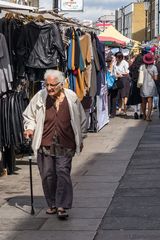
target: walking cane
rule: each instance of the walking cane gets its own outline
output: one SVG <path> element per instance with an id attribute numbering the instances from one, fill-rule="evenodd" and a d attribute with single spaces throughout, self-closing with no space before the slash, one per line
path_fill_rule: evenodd
<path id="1" fill-rule="evenodd" d="M 32 173 L 32 161 L 31 146 L 31 140 L 29 137 L 28 141 L 29 147 L 29 165 L 30 179 L 30 190 L 31 204 L 31 215 L 34 215 L 35 213 L 34 208 L 33 193 L 33 188 Z"/>

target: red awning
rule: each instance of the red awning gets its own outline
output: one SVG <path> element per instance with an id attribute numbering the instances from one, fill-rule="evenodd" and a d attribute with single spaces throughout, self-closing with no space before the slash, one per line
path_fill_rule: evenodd
<path id="1" fill-rule="evenodd" d="M 120 40 L 115 38 L 104 36 L 98 36 L 99 40 L 102 42 L 114 42 L 124 46 L 126 45 L 126 42 Z"/>
<path id="2" fill-rule="evenodd" d="M 105 27 L 112 26 L 112 24 L 110 23 L 98 23 L 97 22 L 96 27 Z"/>

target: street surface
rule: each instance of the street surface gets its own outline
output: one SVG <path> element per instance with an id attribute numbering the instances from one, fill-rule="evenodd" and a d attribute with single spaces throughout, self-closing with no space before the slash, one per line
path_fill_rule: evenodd
<path id="1" fill-rule="evenodd" d="M 89 133 L 87 138 L 84 143 L 85 147 L 82 153 L 79 157 L 76 156 L 73 161 L 72 177 L 74 189 L 74 199 L 73 206 L 68 221 L 61 221 L 57 219 L 56 215 L 47 215 L 45 212 L 47 208 L 43 195 L 39 173 L 35 162 L 33 165 L 34 198 L 35 216 L 30 216 L 30 194 L 29 175 L 28 156 L 17 160 L 17 170 L 14 175 L 6 176 L 0 178 L 0 240 L 87 240 L 151 240 L 160 239 L 160 134 L 160 127 L 159 120 L 155 111 L 152 123 L 141 120 L 134 120 L 131 112 L 127 119 L 120 117 L 112 118 L 110 123 L 97 133 Z"/>

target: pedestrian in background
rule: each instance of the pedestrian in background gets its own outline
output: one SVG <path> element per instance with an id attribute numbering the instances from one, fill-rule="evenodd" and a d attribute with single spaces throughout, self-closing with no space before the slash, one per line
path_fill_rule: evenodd
<path id="1" fill-rule="evenodd" d="M 108 91 L 109 107 L 108 105 L 109 109 L 109 114 L 110 118 L 114 118 L 116 115 L 116 103 L 118 91 L 118 89 L 114 89 L 114 83 L 116 80 L 115 74 L 114 73 L 113 64 L 113 60 L 112 56 L 108 57 L 107 56 L 106 63 L 106 72 L 107 70 L 106 78 L 107 82 L 110 78 L 113 78 L 113 84 L 110 88 L 108 85 Z"/>
<path id="2" fill-rule="evenodd" d="M 138 105 L 142 102 L 142 99 L 140 95 L 140 90 L 141 89 L 137 88 L 137 83 L 139 75 L 139 69 L 140 67 L 143 63 L 143 58 L 141 54 L 140 54 L 136 56 L 134 61 L 133 62 L 130 66 L 129 69 L 130 73 L 131 86 L 128 100 L 127 105 L 132 106 L 134 106 L 135 109 L 134 114 L 134 118 L 136 119 L 140 118 L 139 117 L 138 113 L 139 107 Z"/>
<path id="3" fill-rule="evenodd" d="M 61 71 L 53 70 L 47 70 L 44 76 L 46 88 L 40 91 L 32 98 L 23 115 L 24 119 L 24 136 L 27 138 L 32 138 L 32 147 L 34 152 L 37 157 L 37 162 L 41 177 L 44 194 L 48 205 L 47 214 L 56 214 L 60 218 L 66 219 L 68 216 L 66 209 L 70 209 L 72 205 L 73 193 L 71 178 L 70 176 L 72 159 L 76 151 L 78 154 L 82 151 L 83 145 L 83 138 L 85 137 L 86 125 L 86 117 L 82 106 L 77 96 L 73 91 L 64 88 L 64 77 Z"/>
<path id="4" fill-rule="evenodd" d="M 151 121 L 151 115 L 153 103 L 153 97 L 157 95 L 157 91 L 155 82 L 157 79 L 157 77 L 158 73 L 157 68 L 154 64 L 154 57 L 152 53 L 148 53 L 143 56 L 143 61 L 144 63 L 141 67 L 142 72 L 143 70 L 143 74 L 144 78 L 142 87 L 140 89 L 140 94 L 142 98 L 142 103 L 143 119 L 149 121 Z M 146 108 L 148 102 L 148 111 L 146 111 Z"/>
<path id="5" fill-rule="evenodd" d="M 127 115 L 126 114 L 127 108 L 127 103 L 130 89 L 129 74 L 129 65 L 127 61 L 125 60 L 124 59 L 123 54 L 121 52 L 117 52 L 115 55 L 116 59 L 114 66 L 114 73 L 118 81 L 122 83 L 123 85 L 124 86 L 120 89 L 118 91 L 119 108 L 118 113 L 121 114 L 122 114 L 122 104 L 123 106 L 123 114 Z"/>
<path id="6" fill-rule="evenodd" d="M 159 117 L 160 119 L 160 56 L 157 56 L 155 64 L 157 68 L 158 74 L 157 81 L 155 81 L 155 82 L 157 89 L 158 99 L 158 103 Z"/>

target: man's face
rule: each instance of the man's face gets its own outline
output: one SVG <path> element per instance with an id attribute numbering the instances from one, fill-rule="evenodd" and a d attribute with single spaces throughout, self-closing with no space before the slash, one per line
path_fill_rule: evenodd
<path id="1" fill-rule="evenodd" d="M 57 82 L 57 79 L 56 78 L 52 76 L 48 76 L 47 80 L 45 82 L 46 87 L 48 94 L 48 95 L 53 96 L 57 96 L 60 92 L 62 89 L 63 88 L 62 83 Z"/>

